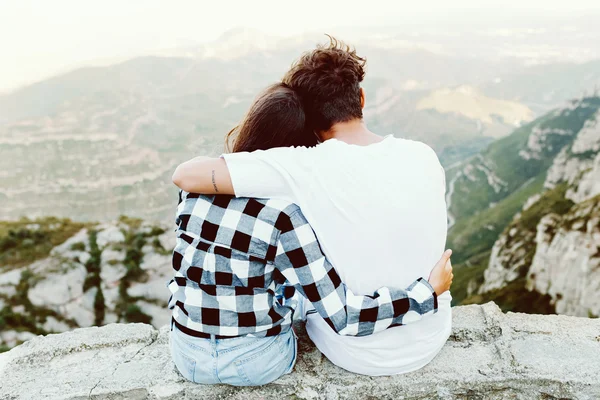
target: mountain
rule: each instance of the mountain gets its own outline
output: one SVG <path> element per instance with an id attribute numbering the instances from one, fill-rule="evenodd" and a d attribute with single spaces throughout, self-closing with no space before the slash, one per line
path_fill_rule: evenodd
<path id="1" fill-rule="evenodd" d="M 4 156 L 0 160 L 0 216 L 5 219 L 26 216 L 56 215 L 81 220 L 110 220 L 129 210 L 142 217 L 161 221 L 171 216 L 176 195 L 169 178 L 177 163 L 196 154 L 217 154 L 222 151 L 224 135 L 241 116 L 253 93 L 241 89 L 245 73 L 216 60 L 197 62 L 186 59 L 167 59 L 150 57 L 134 60 L 111 67 L 82 69 L 32 86 L 0 99 L 0 118 L 6 122 L 0 126 L 0 150 Z M 258 70 L 253 79 L 260 81 L 261 74 Z M 218 81 L 230 83 L 235 90 Z M 29 202 L 18 201 L 25 195 Z M 252 75 L 254 71 L 246 69 L 246 73 Z"/>
<path id="2" fill-rule="evenodd" d="M 277 38 L 250 29 L 233 29 L 215 41 L 204 45 L 179 49 L 166 56 L 140 57 L 111 66 L 82 68 L 36 83 L 0 97 L 0 216 L 0 220 L 15 220 L 22 216 L 33 218 L 51 215 L 81 221 L 110 221 L 122 214 L 158 221 L 171 220 L 176 196 L 170 177 L 177 163 L 197 155 L 217 155 L 222 152 L 224 135 L 242 118 L 249 104 L 261 88 L 279 79 L 301 52 L 324 40 L 324 35 L 303 35 L 287 38 Z M 513 57 L 492 57 L 491 49 L 484 57 L 471 54 L 468 46 L 450 51 L 436 43 L 448 41 L 445 35 L 414 37 L 409 34 L 371 35 L 356 41 L 359 52 L 368 58 L 368 74 L 364 84 L 367 100 L 364 115 L 370 128 L 383 135 L 389 134 L 422 141 L 435 148 L 445 166 L 454 166 L 477 154 L 495 140 L 505 136 L 572 94 L 587 88 L 600 79 L 592 61 L 585 64 L 560 64 L 525 68 L 520 60 Z M 560 82 L 560 89 L 546 102 L 524 92 L 525 81 L 534 79 L 539 93 L 551 93 L 553 82 Z M 453 199 L 452 213 L 460 217 L 461 200 Z"/>
<path id="3" fill-rule="evenodd" d="M 105 324 L 113 322 L 140 322 L 151 323 L 158 328 L 168 323 L 170 317 L 166 305 L 169 295 L 166 285 L 171 273 L 170 262 L 174 239 L 171 230 L 161 226 L 125 217 L 110 223 L 80 223 L 65 219 L 49 217 L 44 219 L 0 222 L 0 352 L 36 335 L 70 330 L 74 328 Z"/>
<path id="4" fill-rule="evenodd" d="M 50 215 L 80 220 L 111 220 L 124 213 L 143 218 L 163 221 L 171 217 L 176 196 L 169 177 L 179 162 L 197 155 L 216 155 L 222 152 L 224 135 L 242 118 L 248 105 L 261 88 L 279 79 L 300 50 L 291 51 L 284 49 L 279 52 L 267 51 L 250 53 L 233 60 L 207 57 L 191 58 L 142 57 L 109 67 L 84 68 L 37 83 L 0 98 L 0 150 L 4 156 L 0 160 L 0 219 L 14 219 L 21 216 L 36 217 Z M 412 74 L 408 61 L 420 52 L 388 52 L 388 64 L 380 63 L 381 72 L 391 74 L 397 64 L 405 65 L 401 74 L 395 73 L 398 81 L 375 74 L 364 84 L 372 104 L 365 112 L 372 127 L 383 134 L 391 133 L 425 141 L 442 152 L 449 151 L 448 163 L 480 149 L 491 140 L 477 119 L 458 113 L 415 108 L 420 98 L 429 94 L 427 87 L 458 82 L 458 67 L 449 68 L 455 72 L 444 71 L 452 64 L 458 66 L 459 60 L 423 52 L 422 56 L 438 60 L 428 73 L 437 68 L 439 81 L 416 85 L 421 89 L 396 87 L 396 82 L 423 77 Z M 494 120 L 489 131 L 508 131 L 515 121 Z M 382 52 L 372 49 L 372 56 Z"/>
<path id="5" fill-rule="evenodd" d="M 449 246 L 455 250 L 457 266 L 457 286 L 453 293 L 456 303 L 467 303 L 494 300 L 507 310 L 535 312 L 556 312 L 587 316 L 600 314 L 600 297 L 598 293 L 600 254 L 599 206 L 600 194 L 600 97 L 594 96 L 571 101 L 567 106 L 550 112 L 492 144 L 483 152 L 466 163 L 450 171 L 448 202 L 454 224 L 449 233 Z"/>

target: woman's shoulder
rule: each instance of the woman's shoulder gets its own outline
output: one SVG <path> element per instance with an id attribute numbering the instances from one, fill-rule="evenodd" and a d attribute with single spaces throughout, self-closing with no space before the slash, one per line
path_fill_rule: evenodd
<path id="1" fill-rule="evenodd" d="M 200 195 L 199 197 L 215 206 L 261 220 L 268 223 L 275 224 L 280 216 L 291 216 L 299 212 L 300 208 L 295 204 L 285 200 L 269 198 L 249 198 L 220 195 L 209 195 L 211 196 Z"/>
<path id="2" fill-rule="evenodd" d="M 269 209 L 291 215 L 299 210 L 299 207 L 295 204 L 285 200 L 269 198 L 253 198 L 237 197 L 230 195 L 207 195 L 195 193 L 191 193 L 180 190 L 179 198 L 180 202 L 186 201 L 193 202 L 199 201 L 212 204 L 224 208 L 229 208 L 241 211 L 245 210 L 254 216 L 258 216 L 258 213 L 263 209 Z"/>
<path id="3" fill-rule="evenodd" d="M 242 198 L 232 198 L 229 201 L 225 211 L 223 213 L 223 221 L 238 221 L 237 224 L 243 224 L 252 231 L 252 236 L 268 242 L 268 238 L 272 238 L 271 234 L 272 230 L 276 230 L 280 232 L 287 232 L 307 223 L 300 210 L 299 206 L 288 201 L 276 199 Z"/>

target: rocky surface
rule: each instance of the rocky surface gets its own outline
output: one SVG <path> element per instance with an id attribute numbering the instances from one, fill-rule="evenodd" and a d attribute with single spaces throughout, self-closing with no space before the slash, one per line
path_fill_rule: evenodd
<path id="1" fill-rule="evenodd" d="M 463 306 L 454 308 L 453 333 L 445 347 L 431 363 L 420 371 L 398 376 L 373 378 L 351 374 L 331 364 L 312 344 L 305 334 L 300 335 L 299 358 L 294 372 L 269 385 L 255 388 L 236 388 L 228 386 L 204 386 L 185 381 L 175 368 L 170 358 L 168 346 L 169 331 L 167 326 L 157 330 L 146 324 L 112 324 L 102 327 L 83 328 L 62 334 L 37 337 L 0 356 L 0 399 L 190 399 L 194 398 L 263 399 L 350 399 L 361 398 L 408 399 L 600 399 L 600 320 L 560 316 L 548 316 L 502 313 L 494 303 L 482 305 Z"/>
<path id="2" fill-rule="evenodd" d="M 566 216 L 559 217 L 555 214 L 548 215 L 543 218 L 537 228 L 536 249 L 528 274 L 528 289 L 537 291 L 543 294 L 549 294 L 554 301 L 557 313 L 581 316 L 600 316 L 600 197 L 576 205 Z"/>
<path id="3" fill-rule="evenodd" d="M 545 183 L 545 188 L 552 188 L 562 182 L 566 182 L 572 186 L 565 196 L 577 203 L 582 202 L 595 196 L 600 193 L 600 110 L 591 119 L 586 122 L 581 130 L 577 135 L 571 147 L 564 147 L 554 160 L 553 164 L 549 170 Z"/>
<path id="4" fill-rule="evenodd" d="M 521 214 L 516 215 L 511 224 L 498 239 L 493 246 L 488 267 L 484 273 L 484 282 L 479 289 L 479 294 L 499 289 L 518 278 L 526 278 L 526 288 L 551 297 L 557 313 L 581 316 L 600 316 L 600 111 L 596 111 L 585 122 L 570 145 L 565 145 L 553 160 L 544 182 L 545 191 L 532 197 L 526 202 Z M 537 143 L 543 143 L 541 131 L 535 131 Z M 570 110 L 561 111 L 567 115 Z"/>
<path id="5" fill-rule="evenodd" d="M 533 234 L 529 232 L 519 232 L 517 228 L 511 228 L 508 233 L 501 236 L 494 244 L 491 254 L 488 266 L 484 273 L 484 282 L 479 288 L 479 293 L 484 293 L 493 290 L 502 288 L 507 282 L 511 282 L 519 277 L 521 268 L 529 266 L 526 254 L 528 250 L 525 244 L 532 239 Z M 515 240 L 517 233 L 521 233 L 521 237 Z"/>
<path id="6" fill-rule="evenodd" d="M 169 322 L 169 313 L 166 307 L 170 293 L 165 285 L 171 276 L 171 250 L 174 245 L 174 234 L 166 227 L 148 223 L 133 219 L 123 218 L 110 223 L 92 224 L 76 232 L 61 244 L 52 248 L 47 256 L 30 264 L 13 269 L 10 265 L 0 265 L 0 346 L 12 347 L 30 338 L 33 334 L 60 333 L 79 327 L 85 327 L 116 322 L 147 322 L 157 328 Z M 31 226 L 32 232 L 36 232 L 36 227 Z"/>

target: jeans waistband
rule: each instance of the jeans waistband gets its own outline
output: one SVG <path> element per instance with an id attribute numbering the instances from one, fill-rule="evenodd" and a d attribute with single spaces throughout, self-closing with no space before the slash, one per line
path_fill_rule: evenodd
<path id="1" fill-rule="evenodd" d="M 230 336 L 218 335 L 195 331 L 188 328 L 180 324 L 173 318 L 171 320 L 171 331 L 173 330 L 173 326 L 175 326 L 183 333 L 190 336 L 206 339 L 230 339 L 245 336 L 247 335 Z"/>

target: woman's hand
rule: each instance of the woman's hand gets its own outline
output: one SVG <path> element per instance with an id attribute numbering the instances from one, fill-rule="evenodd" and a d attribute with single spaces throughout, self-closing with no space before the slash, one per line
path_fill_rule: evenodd
<path id="1" fill-rule="evenodd" d="M 450 258 L 452 254 L 452 250 L 447 250 L 443 253 L 442 257 L 436 264 L 432 271 L 428 280 L 430 284 L 433 288 L 435 292 L 438 296 L 445 292 L 449 290 L 452 283 L 453 277 L 453 271 L 451 263 Z"/>

